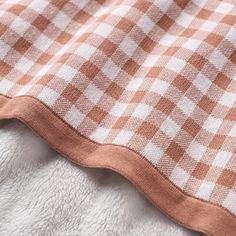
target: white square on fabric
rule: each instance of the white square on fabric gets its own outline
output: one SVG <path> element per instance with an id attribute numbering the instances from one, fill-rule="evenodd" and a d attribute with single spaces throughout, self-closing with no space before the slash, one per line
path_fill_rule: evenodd
<path id="1" fill-rule="evenodd" d="M 160 79 L 155 79 L 155 80 L 152 84 L 149 90 L 150 91 L 151 91 L 160 95 L 163 96 L 168 88 L 169 88 L 170 84 Z"/>
<path id="2" fill-rule="evenodd" d="M 194 38 L 190 38 L 181 46 L 184 48 L 189 49 L 193 51 L 197 51 L 196 50 L 200 45 L 202 42 L 201 40 L 193 39 Z"/>
<path id="3" fill-rule="evenodd" d="M 177 73 L 180 73 L 182 69 L 183 69 L 186 64 L 186 61 L 185 61 L 181 59 L 175 58 L 177 57 L 172 57 L 167 64 L 166 67 L 167 68 Z"/>
<path id="4" fill-rule="evenodd" d="M 77 55 L 86 59 L 89 60 L 93 54 L 97 49 L 94 46 L 84 43 L 82 44 L 81 44 L 75 52 Z"/>
<path id="5" fill-rule="evenodd" d="M 196 87 L 197 88 L 204 94 L 206 94 L 207 90 L 208 90 L 212 83 L 210 80 L 201 73 L 199 73 L 195 79 L 194 78 L 193 83 Z"/>
<path id="6" fill-rule="evenodd" d="M 153 0 L 153 4 L 155 5 L 164 13 L 168 10 L 171 5 L 172 3 L 173 5 L 173 1 L 171 0 Z"/>
<path id="7" fill-rule="evenodd" d="M 120 5 L 116 7 L 115 10 L 112 11 L 111 14 L 114 15 L 122 17 L 125 16 L 130 9 L 132 7 L 125 5 Z"/>
<path id="8" fill-rule="evenodd" d="M 48 1 L 42 0 L 38 1 L 40 0 L 33 0 L 29 5 L 29 7 L 38 13 L 41 13 L 49 3 Z"/>
<path id="9" fill-rule="evenodd" d="M 40 50 L 44 52 L 49 48 L 52 43 L 54 43 L 54 41 L 50 39 L 50 38 L 45 35 L 41 34 L 34 43 L 34 46 Z"/>
<path id="10" fill-rule="evenodd" d="M 102 68 L 102 71 L 105 76 L 108 76 L 106 77 L 110 80 L 114 80 L 116 76 L 117 76 L 121 69 L 114 63 L 113 62 L 113 61 L 109 59 Z"/>
<path id="11" fill-rule="evenodd" d="M 234 137 L 236 137 L 236 123 L 235 123 L 229 133 L 229 136 Z"/>
<path id="12" fill-rule="evenodd" d="M 56 16 L 56 17 L 52 19 L 52 23 L 60 29 L 63 30 L 65 30 L 66 26 L 70 23 L 71 19 L 70 17 L 61 12 L 59 12 Z"/>
<path id="13" fill-rule="evenodd" d="M 139 78 L 135 78 L 131 79 L 129 83 L 126 87 L 126 90 L 131 91 L 137 91 L 138 89 L 141 85 L 143 83 L 143 79 Z"/>
<path id="14" fill-rule="evenodd" d="M 138 20 L 137 25 L 138 26 L 139 26 L 145 34 L 147 34 L 153 29 L 156 24 L 148 17 L 145 15 L 144 15 Z"/>
<path id="15" fill-rule="evenodd" d="M 53 90 L 47 87 L 44 87 L 43 89 L 37 97 L 39 99 L 51 107 L 56 101 L 60 96 L 60 94 Z"/>
<path id="16" fill-rule="evenodd" d="M 168 136 L 173 139 L 177 134 L 180 129 L 180 128 L 173 120 L 168 117 L 167 117 L 161 125 L 160 128 L 161 131 Z"/>
<path id="17" fill-rule="evenodd" d="M 215 49 L 212 54 L 211 54 L 209 58 L 209 62 L 213 64 L 219 71 L 221 70 L 228 60 L 229 59 L 225 57 L 219 50 Z"/>
<path id="18" fill-rule="evenodd" d="M 100 23 L 94 31 L 94 33 L 99 35 L 105 38 L 113 31 L 114 28 L 115 27 L 105 23 Z"/>
<path id="19" fill-rule="evenodd" d="M 228 107 L 232 107 L 236 100 L 236 94 L 234 93 L 228 92 L 224 92 L 224 93 L 219 100 L 219 103 Z"/>
<path id="20" fill-rule="evenodd" d="M 186 13 L 183 11 L 176 20 L 176 21 L 180 26 L 184 27 L 188 27 L 195 18 L 194 16 L 190 15 L 187 13 Z"/>
<path id="21" fill-rule="evenodd" d="M 150 67 L 155 66 L 155 65 L 157 61 L 160 57 L 159 55 L 155 55 L 150 54 L 150 56 L 149 54 L 142 65 L 142 66 L 146 67 Z"/>
<path id="22" fill-rule="evenodd" d="M 72 127 L 77 128 L 80 123 L 82 122 L 85 117 L 85 115 L 84 114 L 80 112 L 80 110 L 73 105 L 72 105 L 69 111 L 66 113 L 65 118 L 65 119 Z"/>
<path id="23" fill-rule="evenodd" d="M 19 71 L 24 74 L 27 73 L 34 64 L 35 63 L 31 61 L 25 57 L 21 57 L 14 67 L 14 69 L 18 70 Z"/>
<path id="24" fill-rule="evenodd" d="M 216 9 L 213 10 L 216 12 L 218 12 L 222 14 L 227 14 L 231 11 L 234 6 L 234 4 L 227 3 L 225 2 L 221 2 Z"/>
<path id="25" fill-rule="evenodd" d="M 175 183 L 178 187 L 183 188 L 187 182 L 190 177 L 190 176 L 184 169 L 179 166 L 176 166 L 173 170 L 170 176 L 170 180 Z"/>
<path id="26" fill-rule="evenodd" d="M 191 100 L 184 96 L 182 96 L 177 105 L 183 112 L 184 113 L 189 116 L 193 111 L 194 110 L 196 105 L 191 101 Z"/>
<path id="27" fill-rule="evenodd" d="M 120 49 L 130 57 L 132 56 L 135 50 L 136 50 L 138 46 L 133 40 L 128 37 L 124 38 L 124 39 L 119 46 Z"/>
<path id="28" fill-rule="evenodd" d="M 11 47 L 3 41 L 1 39 L 0 41 L 0 59 L 4 59 L 4 58 L 11 49 Z"/>
<path id="29" fill-rule="evenodd" d="M 233 154 L 230 152 L 220 150 L 215 157 L 215 158 L 212 164 L 215 166 L 217 166 L 223 168 L 224 168 L 232 156 Z"/>
<path id="30" fill-rule="evenodd" d="M 156 165 L 162 156 L 163 156 L 164 152 L 163 150 L 162 150 L 157 146 L 151 142 L 149 142 L 145 147 L 143 151 L 142 150 L 142 154 L 146 157 L 147 157 L 148 160 L 155 165 L 155 163 Z"/>
<path id="31" fill-rule="evenodd" d="M 16 84 L 6 79 L 1 79 L 0 82 L 0 93 L 6 93 Z"/>
<path id="32" fill-rule="evenodd" d="M 143 120 L 151 113 L 152 109 L 153 108 L 148 105 L 140 103 L 140 104 L 137 105 L 135 110 L 134 111 L 131 116 L 134 117 L 135 117 L 139 118 Z"/>
<path id="33" fill-rule="evenodd" d="M 77 70 L 67 65 L 62 65 L 58 72 L 57 71 L 57 76 L 58 76 L 64 80 L 68 82 L 70 82 L 75 76 L 77 72 Z"/>
<path id="34" fill-rule="evenodd" d="M 21 36 L 23 36 L 23 35 L 31 26 L 31 24 L 30 24 L 26 21 L 20 17 L 16 17 L 14 21 L 11 23 L 10 28 L 14 31 Z"/>
<path id="35" fill-rule="evenodd" d="M 235 201 L 236 197 L 236 193 L 235 191 L 231 191 L 230 189 L 229 193 L 225 199 L 223 203 L 223 206 L 235 214 L 236 214 L 236 206 Z"/>
<path id="36" fill-rule="evenodd" d="M 186 151 L 189 156 L 195 160 L 198 161 L 201 159 L 205 152 L 207 148 L 196 141 L 194 140 L 188 147 Z"/>
<path id="37" fill-rule="evenodd" d="M 103 95 L 104 93 L 96 86 L 92 84 L 89 84 L 87 88 L 84 90 L 84 94 L 89 100 L 95 104 L 96 104 Z"/>
<path id="38" fill-rule="evenodd" d="M 71 0 L 72 3 L 78 7 L 82 9 L 82 8 L 86 6 L 87 3 L 88 5 L 89 1 L 90 0 Z"/>
<path id="39" fill-rule="evenodd" d="M 232 27 L 231 27 L 229 31 L 225 37 L 226 37 L 226 40 L 227 38 L 230 42 L 231 43 L 236 47 L 236 28 Z"/>
<path id="40" fill-rule="evenodd" d="M 221 119 L 216 118 L 210 115 L 206 120 L 203 125 L 203 128 L 208 131 L 214 134 L 218 131 L 219 128 L 222 123 L 223 120 Z"/>
<path id="41" fill-rule="evenodd" d="M 209 1 L 207 0 L 195 0 L 194 3 L 195 4 L 200 7 L 203 8 L 206 3 Z"/>
<path id="42" fill-rule="evenodd" d="M 165 33 L 161 38 L 159 42 L 160 45 L 168 46 L 172 46 L 175 41 L 176 41 L 177 37 L 168 33 Z"/>
<path id="43" fill-rule="evenodd" d="M 200 26 L 200 30 L 209 31 L 207 32 L 212 32 L 217 25 L 217 22 L 209 21 L 208 20 L 204 21 L 204 23 Z"/>
<path id="44" fill-rule="evenodd" d="M 211 182 L 207 181 L 204 181 L 200 186 L 196 194 L 196 196 L 203 199 L 208 200 L 214 188 L 215 184 Z"/>
<path id="45" fill-rule="evenodd" d="M 120 131 L 113 142 L 113 143 L 122 145 L 126 145 L 132 137 L 134 134 L 134 133 L 130 131 L 129 131 L 124 130 Z"/>
<path id="46" fill-rule="evenodd" d="M 106 139 L 109 134 L 109 132 L 110 130 L 106 128 L 98 126 L 95 130 L 96 131 L 93 131 L 89 137 L 91 137 L 89 138 L 98 142 L 102 142 Z"/>

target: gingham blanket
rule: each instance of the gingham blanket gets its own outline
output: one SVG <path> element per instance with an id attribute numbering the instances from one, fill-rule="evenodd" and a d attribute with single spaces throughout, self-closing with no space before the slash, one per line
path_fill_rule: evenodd
<path id="1" fill-rule="evenodd" d="M 192 229 L 212 235 L 236 235 L 236 87 L 236 0 L 194 0 L 190 1 L 180 0 L 173 1 L 169 0 L 50 0 L 7 0 L 0 3 L 0 119 L 18 118 L 28 125 L 55 149 L 77 164 L 90 167 L 109 168 L 125 176 L 155 205 L 177 222 Z"/>

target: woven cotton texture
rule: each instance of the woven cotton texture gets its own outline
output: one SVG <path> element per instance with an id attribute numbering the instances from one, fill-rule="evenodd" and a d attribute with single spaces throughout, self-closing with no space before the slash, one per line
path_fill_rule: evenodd
<path id="1" fill-rule="evenodd" d="M 45 105 L 58 117 L 84 137 L 97 143 L 121 145 L 139 154 L 140 158 L 144 158 L 175 186 L 188 196 L 206 201 L 223 208 L 235 217 L 236 213 L 236 122 L 236 1 L 203 0 L 184 1 L 158 0 L 154 1 L 136 0 L 98 1 L 78 0 L 65 1 L 57 0 L 47 1 L 46 0 L 0 1 L 0 93 L 8 98 L 23 97 L 32 97 Z"/>

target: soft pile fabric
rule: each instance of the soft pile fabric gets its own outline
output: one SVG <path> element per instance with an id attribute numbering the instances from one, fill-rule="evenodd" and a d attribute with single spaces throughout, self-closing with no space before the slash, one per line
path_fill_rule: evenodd
<path id="1" fill-rule="evenodd" d="M 157 207 L 176 222 L 189 228 L 211 235 L 236 235 L 236 105 L 236 7 L 235 0 L 87 0 L 39 0 L 9 0 L 0 2 L 0 119 L 18 118 L 30 127 L 57 151 L 75 163 L 85 167 L 107 168 L 119 173 L 128 179 Z"/>
<path id="2" fill-rule="evenodd" d="M 27 236 L 31 235 L 38 236 L 47 236 L 51 235 L 62 236 L 123 236 L 127 235 L 134 236 L 144 236 L 148 235 L 153 236 L 159 235 L 164 236 L 196 236 L 200 234 L 189 231 L 173 223 L 156 209 L 125 179 L 111 171 L 81 168 L 66 160 L 46 145 L 41 139 L 36 136 L 27 128 L 19 122 L 13 121 L 0 121 L 0 204 L 0 236 Z"/>

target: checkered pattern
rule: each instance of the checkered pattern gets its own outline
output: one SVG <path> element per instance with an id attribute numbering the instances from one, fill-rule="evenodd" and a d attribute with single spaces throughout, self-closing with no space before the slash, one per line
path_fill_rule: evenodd
<path id="1" fill-rule="evenodd" d="M 0 2 L 0 93 L 13 97 L 20 96 L 32 96 L 40 100 L 77 131 L 88 138 L 100 143 L 112 143 L 126 146 L 141 154 L 174 184 L 188 194 L 222 206 L 236 215 L 236 122 L 236 6 L 234 1 L 203 0 L 183 1 L 159 0 L 154 1 L 132 0 L 104 1 L 74 0 L 68 1 L 22 0 L 6 1 Z"/>

